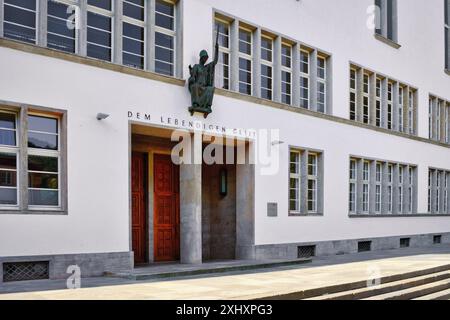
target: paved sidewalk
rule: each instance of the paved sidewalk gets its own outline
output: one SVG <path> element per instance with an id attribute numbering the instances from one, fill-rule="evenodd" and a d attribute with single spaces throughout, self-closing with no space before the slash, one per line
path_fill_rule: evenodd
<path id="1" fill-rule="evenodd" d="M 172 300 L 187 299 L 251 299 L 289 293 L 326 286 L 342 284 L 357 281 L 366 280 L 376 272 L 381 276 L 387 276 L 425 269 L 450 264 L 450 245 L 440 245 L 429 249 L 405 249 L 321 258 L 317 258 L 311 263 L 306 265 L 263 270 L 255 272 L 238 272 L 214 275 L 175 279 L 163 281 L 134 281 L 112 278 L 94 278 L 82 280 L 82 289 L 72 290 L 65 289 L 65 281 L 39 281 L 19 283 L 8 283 L 0 286 L 0 299 L 91 299 L 95 300 L 108 299 L 168 299 Z"/>

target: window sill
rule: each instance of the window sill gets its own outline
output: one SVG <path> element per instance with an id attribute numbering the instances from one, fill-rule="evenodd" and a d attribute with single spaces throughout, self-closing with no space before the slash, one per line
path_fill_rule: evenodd
<path id="1" fill-rule="evenodd" d="M 375 33 L 374 35 L 375 39 L 376 39 L 396 49 L 402 48 L 401 47 L 401 45 L 394 41 L 383 36 L 379 34 Z"/>
<path id="2" fill-rule="evenodd" d="M 29 210 L 9 209 L 0 209 L 0 215 L 45 215 L 49 216 L 52 215 L 67 216 L 68 212 L 65 210 Z"/>
<path id="3" fill-rule="evenodd" d="M 180 86 L 185 86 L 185 80 L 156 73 L 150 71 L 137 69 L 114 63 L 78 55 L 73 53 L 68 53 L 31 44 L 4 38 L 0 38 L 0 47 L 3 47 L 7 48 L 35 54 L 47 57 L 59 59 L 71 62 L 78 63 L 89 66 L 96 67 L 125 74 L 163 82 Z"/>
<path id="4" fill-rule="evenodd" d="M 349 218 L 422 218 L 420 217 L 427 218 L 446 217 L 450 217 L 450 214 L 434 214 L 427 213 L 423 214 L 349 214 Z"/>
<path id="5" fill-rule="evenodd" d="M 322 217 L 325 215 L 322 213 L 309 213 L 305 214 L 299 213 L 289 213 L 289 217 Z"/>

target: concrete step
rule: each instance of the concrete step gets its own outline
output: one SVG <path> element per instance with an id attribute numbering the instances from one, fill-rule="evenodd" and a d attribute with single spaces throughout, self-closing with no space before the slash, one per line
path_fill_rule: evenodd
<path id="1" fill-rule="evenodd" d="M 367 279 L 362 280 L 349 283 L 343 283 L 329 286 L 313 288 L 305 290 L 264 297 L 259 297 L 258 300 L 299 300 L 311 298 L 319 298 L 326 295 L 337 294 L 344 292 L 367 288 Z M 450 264 L 443 265 L 426 269 L 403 273 L 384 276 L 379 279 L 379 283 L 384 284 L 391 283 L 397 281 L 419 277 L 433 274 L 448 271 L 450 271 Z"/>
<path id="2" fill-rule="evenodd" d="M 446 289 L 448 290 L 445 290 L 437 292 L 427 295 L 423 296 L 413 299 L 414 300 L 450 300 L 450 289 Z"/>
<path id="3" fill-rule="evenodd" d="M 380 285 L 351 290 L 339 292 L 332 294 L 328 294 L 318 297 L 314 297 L 306 300 L 354 300 L 363 299 L 371 297 L 411 288 L 435 282 L 443 280 L 450 279 L 450 270 L 434 273 L 421 276 L 408 278 L 380 284 Z"/>
<path id="4" fill-rule="evenodd" d="M 445 279 L 447 280 L 443 280 L 426 284 L 419 286 L 397 291 L 369 297 L 362 300 L 409 300 L 441 291 L 445 290 L 450 289 L 450 279 Z"/>
<path id="5" fill-rule="evenodd" d="M 122 278 L 130 280 L 134 280 L 138 281 L 142 280 L 163 279 L 183 277 L 212 274 L 231 272 L 258 270 L 264 269 L 285 267 L 305 264 L 311 262 L 312 258 L 303 258 L 301 259 L 290 260 L 256 261 L 242 261 L 242 263 L 235 261 L 232 263 L 207 263 L 191 266 L 192 265 L 171 264 L 150 266 L 146 268 L 139 268 L 129 272 L 105 272 L 105 276 L 110 277 Z"/>

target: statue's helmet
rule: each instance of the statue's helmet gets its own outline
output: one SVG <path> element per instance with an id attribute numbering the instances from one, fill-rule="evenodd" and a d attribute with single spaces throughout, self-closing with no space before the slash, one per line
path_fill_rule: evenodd
<path id="1" fill-rule="evenodd" d="M 209 57 L 207 51 L 206 50 L 202 50 L 200 53 L 200 58 Z"/>

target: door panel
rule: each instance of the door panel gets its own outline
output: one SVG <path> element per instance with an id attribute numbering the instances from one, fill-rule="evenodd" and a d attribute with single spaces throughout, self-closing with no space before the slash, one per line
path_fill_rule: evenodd
<path id="1" fill-rule="evenodd" d="M 146 205 L 145 188 L 146 174 L 145 165 L 146 167 L 145 155 L 140 153 L 132 153 L 132 182 L 131 180 L 132 187 L 132 248 L 134 252 L 134 260 L 136 264 L 141 264 L 146 262 Z"/>
<path id="2" fill-rule="evenodd" d="M 178 167 L 173 164 L 170 155 L 154 155 L 154 225 L 155 261 L 174 261 L 179 259 L 179 194 L 178 190 L 179 180 L 179 172 Z"/>

